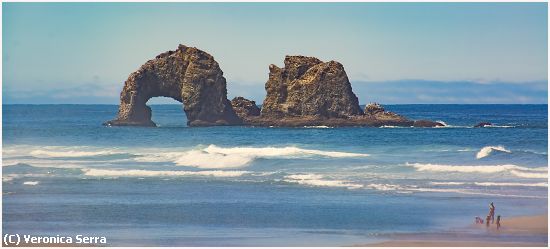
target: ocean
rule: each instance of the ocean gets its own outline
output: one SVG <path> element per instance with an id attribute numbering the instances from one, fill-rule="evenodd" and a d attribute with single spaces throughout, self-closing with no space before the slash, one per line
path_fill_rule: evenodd
<path id="1" fill-rule="evenodd" d="M 385 105 L 386 109 L 413 119 L 439 120 L 447 125 L 442 128 L 355 127 L 335 128 L 324 126 L 296 128 L 258 127 L 187 127 L 181 105 L 152 105 L 153 121 L 159 125 L 155 128 L 131 127 L 104 127 L 102 123 L 115 117 L 118 105 L 3 105 L 2 194 L 3 232 L 50 236 L 105 236 L 109 246 L 340 246 L 361 244 L 383 240 L 396 234 L 424 232 L 429 233 L 461 229 L 473 223 L 475 216 L 486 217 L 490 201 L 495 203 L 497 216 L 507 217 L 547 213 L 548 205 L 548 105 Z M 482 120 L 494 123 L 489 128 L 472 128 Z"/>

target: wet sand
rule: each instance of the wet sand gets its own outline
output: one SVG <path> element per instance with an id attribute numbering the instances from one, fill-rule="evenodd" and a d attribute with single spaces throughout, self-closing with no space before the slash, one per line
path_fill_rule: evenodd
<path id="1" fill-rule="evenodd" d="M 356 246 L 377 247 L 548 247 L 548 214 L 543 215 L 514 217 L 507 219 L 503 218 L 501 221 L 501 227 L 497 231 L 496 224 L 491 224 L 488 229 L 485 224 L 475 224 L 460 230 L 437 233 L 433 233 L 399 234 L 389 237 L 387 241 L 377 243 L 358 245 Z"/>

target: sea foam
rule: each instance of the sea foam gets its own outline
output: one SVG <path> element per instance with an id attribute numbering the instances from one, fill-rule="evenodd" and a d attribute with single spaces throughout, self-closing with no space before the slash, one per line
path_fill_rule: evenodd
<path id="1" fill-rule="evenodd" d="M 546 197 L 538 196 L 521 195 L 501 194 L 497 193 L 479 192 L 464 189 L 454 188 L 430 188 L 407 185 L 404 186 L 392 184 L 370 184 L 365 187 L 381 191 L 387 191 L 399 193 L 413 193 L 426 192 L 447 193 L 451 193 L 469 195 L 495 196 L 509 197 L 524 198 L 544 198 Z M 449 182 L 448 186 L 449 185 L 462 185 L 462 183 L 456 182 Z M 443 184 L 432 184 L 435 185 L 445 185 Z"/>
<path id="2" fill-rule="evenodd" d="M 451 165 L 431 164 L 411 163 L 407 163 L 404 165 L 413 167 L 419 171 L 446 172 L 471 173 L 495 173 L 506 172 L 520 177 L 529 178 L 547 178 L 547 174 L 548 168 L 544 167 L 533 168 L 529 168 L 515 165 L 479 165 L 473 166 L 465 165 Z"/>
<path id="3" fill-rule="evenodd" d="M 316 150 L 308 149 L 304 149 L 292 146 L 288 147 L 235 147 L 225 148 L 214 145 L 210 145 L 203 149 L 194 149 L 182 152 L 172 152 L 149 154 L 143 154 L 134 160 L 142 162 L 172 162 L 180 166 L 188 166 L 200 168 L 236 168 L 243 167 L 258 158 L 282 158 L 297 157 L 320 156 L 339 158 L 348 157 L 363 157 L 370 156 L 366 154 Z"/>
<path id="4" fill-rule="evenodd" d="M 323 179 L 324 177 L 323 175 L 315 174 L 294 174 L 283 177 L 285 182 L 301 184 L 302 185 L 318 186 L 325 187 L 342 187 L 350 189 L 356 189 L 364 187 L 362 184 L 356 184 L 348 181 L 336 180 Z"/>
<path id="5" fill-rule="evenodd" d="M 492 186 L 505 187 L 548 187 L 548 185 L 546 182 L 532 183 L 507 182 L 430 182 L 431 185 L 472 185 L 490 187 Z"/>
<path id="6" fill-rule="evenodd" d="M 78 151 L 74 150 L 64 151 L 42 150 L 34 150 L 30 152 L 30 155 L 41 158 L 58 157 L 84 157 L 103 156 L 108 155 L 119 154 L 119 153 L 112 151 Z"/>
<path id="7" fill-rule="evenodd" d="M 83 173 L 87 176 L 104 177 L 162 177 L 185 176 L 199 176 L 222 177 L 238 177 L 243 175 L 249 173 L 248 171 L 223 171 L 219 170 L 205 171 L 166 171 L 144 170 L 121 170 L 99 169 L 82 169 Z"/>
<path id="8" fill-rule="evenodd" d="M 483 147 L 476 155 L 476 158 L 479 159 L 489 156 L 493 151 L 498 151 L 508 153 L 513 153 L 509 150 L 508 150 L 502 146 L 485 146 L 487 147 Z"/>
<path id="9" fill-rule="evenodd" d="M 509 172 L 516 176 L 524 178 L 548 178 L 548 174 L 547 172 L 543 173 L 521 172 L 523 171 L 513 170 Z"/>

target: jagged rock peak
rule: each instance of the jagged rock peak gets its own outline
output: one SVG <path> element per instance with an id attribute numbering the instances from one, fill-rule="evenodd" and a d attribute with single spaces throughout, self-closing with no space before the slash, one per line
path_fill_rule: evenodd
<path id="1" fill-rule="evenodd" d="M 343 65 L 335 61 L 323 62 L 315 57 L 297 56 L 286 56 L 284 62 L 285 67 L 281 68 L 274 65 L 270 65 L 269 70 L 269 78 L 265 86 L 267 94 L 262 106 L 261 116 L 295 117 L 312 116 L 322 118 L 346 118 L 355 115 L 360 115 L 363 113 L 359 105 L 356 95 L 353 93 L 352 88 L 345 71 Z"/>
<path id="2" fill-rule="evenodd" d="M 381 105 L 378 103 L 369 103 L 369 104 L 365 106 L 365 108 L 364 113 L 368 115 L 374 115 L 381 112 L 385 112 L 385 110 L 382 105 Z"/>

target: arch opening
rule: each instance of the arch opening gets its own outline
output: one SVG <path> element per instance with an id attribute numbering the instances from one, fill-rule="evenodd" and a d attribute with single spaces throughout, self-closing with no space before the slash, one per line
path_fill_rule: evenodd
<path id="1" fill-rule="evenodd" d="M 156 124 L 157 127 L 168 127 L 172 128 L 179 127 L 187 127 L 187 117 L 184 108 L 184 104 L 180 101 L 170 97 L 161 96 L 150 98 L 145 104 L 151 108 L 151 118 L 152 122 Z"/>

